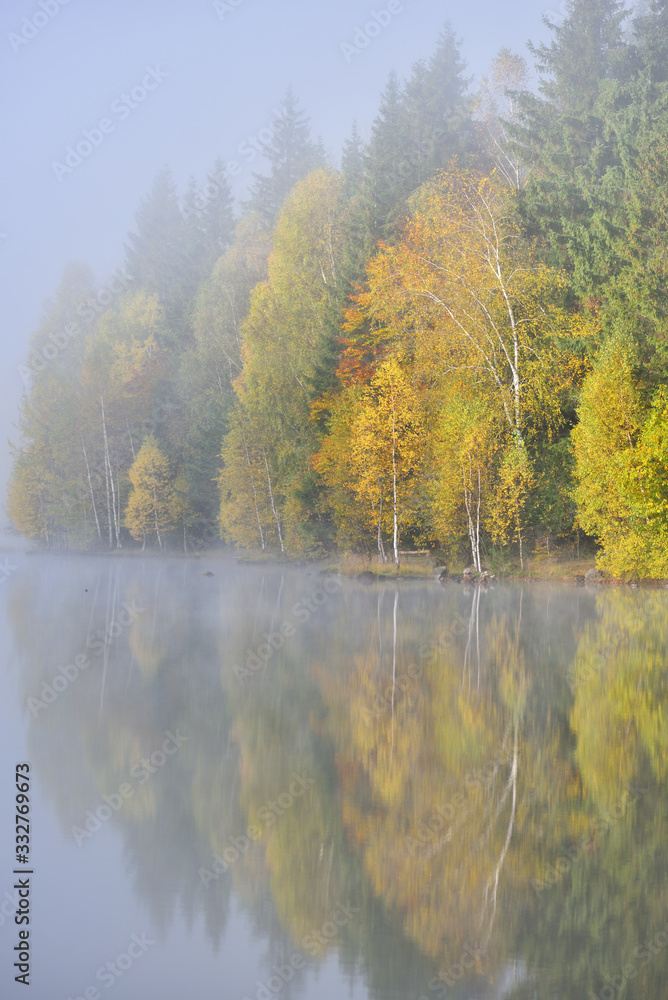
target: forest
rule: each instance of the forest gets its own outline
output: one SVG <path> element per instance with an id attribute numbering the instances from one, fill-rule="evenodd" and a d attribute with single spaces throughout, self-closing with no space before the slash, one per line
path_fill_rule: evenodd
<path id="1" fill-rule="evenodd" d="M 352 984 L 362 978 L 372 999 L 500 996 L 491 989 L 515 958 L 523 977 L 502 995 L 516 1000 L 608 996 L 603 984 L 632 960 L 638 975 L 628 996 L 665 998 L 666 927 L 666 661 L 668 594 L 616 587 L 572 589 L 501 587 L 465 599 L 461 588 L 345 585 L 256 673 L 238 671 L 249 655 L 249 608 L 261 625 L 292 618 L 295 603 L 319 586 L 303 569 L 222 565 L 214 581 L 203 578 L 195 561 L 134 567 L 128 559 L 85 561 L 89 593 L 82 632 L 80 566 L 63 573 L 61 560 L 32 560 L 9 582 L 7 624 L 21 667 L 17 683 L 27 722 L 28 749 L 62 831 L 80 859 L 95 845 L 81 834 L 89 814 L 131 777 L 135 764 L 161 746 L 167 731 L 190 740 L 108 820 L 127 878 L 160 939 L 169 941 L 184 919 L 194 939 L 203 920 L 211 945 L 221 956 L 240 907 L 273 963 L 282 964 L 297 947 L 314 966 L 336 953 Z M 81 649 L 85 629 L 118 619 L 123 603 L 144 609 L 104 652 L 87 649 L 91 664 L 52 703 L 48 691 Z M 315 954 L 304 936 L 330 919 L 338 900 L 359 908 L 359 916 Z M 298 774 L 312 785 L 272 823 L 266 812 Z M 483 957 L 465 963 L 476 989 L 453 991 L 467 947 Z M 218 969 L 223 996 L 230 969 Z"/>
<path id="2" fill-rule="evenodd" d="M 668 566 L 668 0 L 650 0 L 631 11 L 617 0 L 566 0 L 567 17 L 550 26 L 550 44 L 528 45 L 530 61 L 503 47 L 475 91 L 455 31 L 446 23 L 432 54 L 415 62 L 407 79 L 389 76 L 368 138 L 353 124 L 336 168 L 328 159 L 296 94 L 287 90 L 263 152 L 269 170 L 255 176 L 245 201 L 236 205 L 225 163 L 217 159 L 201 185 L 194 178 L 181 195 L 166 166 L 138 209 L 122 265 L 103 287 L 82 264 L 69 264 L 30 341 L 6 512 L 16 532 L 47 550 L 200 549 L 221 539 L 228 544 L 286 558 L 317 558 L 334 551 L 359 552 L 399 565 L 401 550 L 416 546 L 459 555 L 479 570 L 490 553 L 504 552 L 520 566 L 540 547 L 596 545 L 598 568 L 615 579 L 667 578 Z"/>

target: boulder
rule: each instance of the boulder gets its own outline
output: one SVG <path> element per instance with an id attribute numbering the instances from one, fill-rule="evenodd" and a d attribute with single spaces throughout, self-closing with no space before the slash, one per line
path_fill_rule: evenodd
<path id="1" fill-rule="evenodd" d="M 586 571 L 584 578 L 585 583 L 598 583 L 602 582 L 603 576 L 597 569 L 593 568 Z"/>

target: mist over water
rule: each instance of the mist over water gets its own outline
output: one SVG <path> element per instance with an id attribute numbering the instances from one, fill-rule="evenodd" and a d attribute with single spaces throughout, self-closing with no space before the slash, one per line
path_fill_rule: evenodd
<path id="1" fill-rule="evenodd" d="M 35 996 L 84 996 L 88 987 L 126 998 L 145 996 L 162 983 L 165 996 L 285 997 L 500 997 L 597 995 L 610 977 L 632 978 L 646 998 L 663 996 L 666 865 L 661 839 L 666 810 L 664 706 L 668 593 L 625 589 L 503 585 L 485 591 L 453 584 L 389 582 L 368 586 L 305 568 L 248 566 L 224 559 L 132 559 L 22 556 L 0 591 L 7 668 L 2 677 L 4 714 L 22 722 L 4 737 L 33 771 Z M 2 955 L 10 954 L 14 928 L 3 916 Z"/>

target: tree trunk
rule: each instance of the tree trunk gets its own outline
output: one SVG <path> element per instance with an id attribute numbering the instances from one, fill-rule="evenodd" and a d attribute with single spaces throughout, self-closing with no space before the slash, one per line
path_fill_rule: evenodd
<path id="1" fill-rule="evenodd" d="M 396 440 L 396 425 L 394 407 L 394 397 L 392 403 L 392 458 L 393 480 L 393 543 L 395 568 L 398 570 L 400 565 L 398 545 L 398 511 L 397 488 Z"/>
<path id="2" fill-rule="evenodd" d="M 130 429 L 128 420 L 126 414 L 126 422 L 127 432 L 130 444 L 133 460 L 133 462 L 136 456 L 133 443 L 132 434 Z"/>
<path id="3" fill-rule="evenodd" d="M 121 500 L 120 487 L 120 482 L 117 483 L 118 488 L 116 492 L 114 492 L 113 479 L 113 472 L 112 474 L 112 491 L 114 494 L 115 499 L 114 514 L 114 524 L 117 548 L 121 548 L 120 529 L 121 516 L 120 505 Z M 116 471 L 118 476 L 118 468 Z"/>
<path id="4" fill-rule="evenodd" d="M 476 515 L 476 568 L 478 572 L 481 572 L 480 548 L 480 517 L 481 495 L 481 475 L 480 468 L 478 468 L 478 491 Z"/>
<path id="5" fill-rule="evenodd" d="M 281 553 L 284 554 L 284 548 L 281 524 L 281 520 L 276 507 L 272 488 L 266 451 L 263 448 L 263 455 L 266 469 L 268 486 L 269 490 L 271 505 L 273 514 L 276 521 L 280 545 Z"/>
<path id="6" fill-rule="evenodd" d="M 379 493 L 379 512 L 378 519 L 377 542 L 379 557 L 382 564 L 385 564 L 387 560 L 382 538 L 382 487 Z"/>
<path id="7" fill-rule="evenodd" d="M 108 518 L 109 548 L 113 548 L 113 520 L 111 502 L 110 477 L 110 467 L 108 459 L 108 446 L 105 415 L 102 395 L 100 395 L 104 449 L 104 465 Z"/>
<path id="8" fill-rule="evenodd" d="M 466 472 L 466 468 L 463 469 L 464 492 L 464 499 L 467 515 L 468 531 L 472 554 L 473 565 L 477 573 L 481 568 L 479 551 L 480 519 L 481 487 L 480 482 L 480 470 L 478 470 L 478 492 L 476 516 L 475 523 L 473 517 L 472 462 L 469 455 L 469 479 L 467 485 Z"/>
<path id="9" fill-rule="evenodd" d="M 249 473 L 249 479 L 253 495 L 256 517 L 260 536 L 261 546 L 261 550 L 265 551 L 265 542 L 264 533 L 259 512 L 256 489 L 252 473 L 252 468 L 248 448 L 245 437 L 242 432 L 243 439 Z"/>
<path id="10" fill-rule="evenodd" d="M 155 528 L 159 544 L 159 548 L 162 549 L 162 543 L 159 528 L 157 514 L 157 499 L 156 495 L 155 486 L 153 487 L 154 503 L 154 516 Z"/>
<path id="11" fill-rule="evenodd" d="M 86 465 L 88 482 L 90 491 L 93 509 L 97 531 L 100 542 L 102 542 L 102 538 L 100 526 L 96 508 L 95 500 L 90 471 L 87 455 L 82 435 L 81 438 L 82 448 Z"/>

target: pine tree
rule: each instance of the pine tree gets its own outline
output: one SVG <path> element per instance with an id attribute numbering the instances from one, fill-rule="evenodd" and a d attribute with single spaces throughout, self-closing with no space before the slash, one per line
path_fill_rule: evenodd
<path id="1" fill-rule="evenodd" d="M 379 112 L 373 124 L 371 137 L 366 153 L 366 179 L 369 225 L 372 242 L 391 239 L 396 233 L 397 225 L 406 213 L 406 201 L 413 192 L 457 156 L 463 161 L 472 148 L 471 99 L 465 95 L 471 80 L 465 76 L 465 64 L 460 55 L 458 42 L 450 25 L 446 23 L 439 38 L 436 50 L 427 64 L 421 60 L 414 64 L 409 80 L 402 87 L 396 73 L 392 72 L 381 97 Z"/>
<path id="2" fill-rule="evenodd" d="M 314 169 L 325 165 L 325 157 L 322 145 L 311 140 L 309 120 L 299 107 L 293 89 L 289 88 L 280 105 L 280 113 L 273 123 L 271 140 L 262 146 L 263 155 L 270 163 L 270 172 L 268 176 L 254 174 L 254 182 L 246 208 L 260 216 L 269 228 L 273 226 L 285 200 L 297 182 Z"/>
<path id="3" fill-rule="evenodd" d="M 360 190 L 364 176 L 364 145 L 356 119 L 352 125 L 350 137 L 344 141 L 341 160 L 341 171 L 343 178 L 343 196 L 349 196 Z"/>
<path id="4" fill-rule="evenodd" d="M 373 245 L 379 240 L 391 238 L 404 207 L 405 200 L 411 192 L 413 168 L 403 106 L 403 97 L 397 74 L 392 71 L 382 95 L 378 114 L 373 123 L 370 140 L 366 152 L 366 198 L 368 205 L 369 228 Z"/>
<path id="5" fill-rule="evenodd" d="M 467 93 L 473 77 L 466 76 L 466 64 L 461 55 L 460 46 L 450 22 L 446 21 L 438 40 L 436 49 L 428 63 L 425 76 L 425 89 L 426 105 L 423 113 L 426 129 L 425 137 L 429 152 L 426 158 L 426 180 L 436 171 L 446 167 L 452 157 L 458 157 L 463 165 L 473 148 L 474 142 L 471 117 L 472 109 L 472 100 Z"/>
<path id="6" fill-rule="evenodd" d="M 341 228 L 342 234 L 341 291 L 343 296 L 348 295 L 354 286 L 363 283 L 366 262 L 373 252 L 374 244 L 371 232 L 371 217 L 369 200 L 367 197 L 365 167 L 365 147 L 356 122 L 354 120 L 350 136 L 344 143 L 341 161 L 342 185 Z"/>
<path id="7" fill-rule="evenodd" d="M 222 160 L 218 157 L 207 177 L 201 215 L 202 237 L 204 245 L 204 257 L 205 265 L 208 271 L 230 246 L 234 237 L 235 220 L 234 213 L 234 201 L 231 190 L 229 178 Z"/>
<path id="8" fill-rule="evenodd" d="M 618 165 L 619 155 L 598 102 L 606 84 L 622 71 L 624 51 L 622 24 L 625 14 L 621 0 L 566 0 L 568 15 L 562 24 L 556 25 L 544 18 L 553 35 L 550 45 L 530 46 L 541 80 L 539 87 L 540 97 L 525 92 L 518 96 L 520 124 L 511 128 L 518 146 L 516 155 L 530 166 L 532 172 L 522 200 L 527 221 L 547 233 L 562 262 L 575 271 L 576 286 L 581 290 L 590 290 L 598 264 L 590 260 L 586 246 L 593 209 L 592 192 L 606 172 Z"/>
<path id="9" fill-rule="evenodd" d="M 176 341 L 184 335 L 188 308 L 197 288 L 196 269 L 188 259 L 187 227 L 182 213 L 176 188 L 169 168 L 165 167 L 157 175 L 149 195 L 142 202 L 136 214 L 136 233 L 129 234 L 126 246 L 126 269 L 138 286 L 150 293 L 157 294 L 166 311 L 169 326 Z M 194 208 L 194 226 L 198 224 L 198 211 Z M 195 196 L 191 187 L 191 199 Z"/>
<path id="10" fill-rule="evenodd" d="M 21 371 L 26 385 L 29 380 L 34 383 L 47 371 L 58 373 L 67 378 L 76 378 L 81 366 L 85 347 L 86 336 L 91 332 L 96 319 L 104 308 L 98 302 L 94 280 L 89 268 L 76 263 L 70 263 L 64 268 L 62 278 L 53 300 L 46 303 L 40 324 L 30 338 L 28 364 Z"/>
<path id="11" fill-rule="evenodd" d="M 655 88 L 662 84 L 668 83 L 668 0 L 650 0 L 647 12 L 633 19 L 633 36 L 636 59 L 635 66 L 637 71 L 646 73 L 651 84 Z"/>

